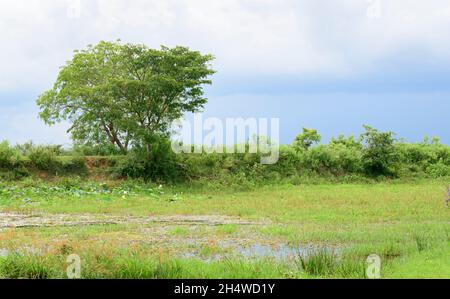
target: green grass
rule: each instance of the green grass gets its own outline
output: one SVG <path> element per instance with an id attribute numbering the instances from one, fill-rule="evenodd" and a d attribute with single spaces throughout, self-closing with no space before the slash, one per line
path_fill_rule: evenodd
<path id="1" fill-rule="evenodd" d="M 174 236 L 185 236 L 189 234 L 189 230 L 185 227 L 175 227 L 169 231 L 169 235 L 170 234 Z"/>
<path id="2" fill-rule="evenodd" d="M 417 252 L 408 256 L 403 257 L 395 261 L 386 272 L 386 278 L 425 278 L 446 279 L 450 279 L 450 244 L 447 244 L 447 246 L 430 249 L 425 251 Z"/>
<path id="3" fill-rule="evenodd" d="M 322 278 L 339 277 L 364 278 L 364 265 L 349 259 L 339 259 L 334 255 L 319 251 L 307 259 L 298 258 L 296 262 L 277 261 L 267 258 L 258 260 L 238 258 L 230 258 L 218 261 L 205 261 L 198 259 L 187 259 L 173 258 L 169 256 L 162 256 L 148 255 L 141 251 L 115 251 L 112 255 L 110 252 L 102 253 L 94 250 L 83 253 L 80 257 L 81 263 L 81 279 L 101 278 L 124 279 L 156 279 L 161 278 L 174 279 L 183 278 L 214 279 L 289 278 L 311 278 L 318 277 Z M 14 254 L 4 258 L 0 258 L 0 277 L 12 279 L 22 278 L 29 279 L 62 279 L 67 278 L 66 270 L 68 266 L 66 259 L 67 255 L 59 254 L 46 255 L 24 254 Z"/>
<path id="4" fill-rule="evenodd" d="M 263 260 L 250 262 L 241 260 L 232 260 L 221 262 L 216 262 L 206 263 L 200 260 L 190 259 L 161 262 L 153 258 L 140 258 L 130 256 L 117 258 L 113 261 L 107 258 L 102 259 L 98 257 L 96 261 L 88 260 L 82 270 L 82 279 L 100 278 L 121 279 L 176 279 L 189 277 L 194 278 L 220 279 L 269 278 L 275 277 L 280 278 L 288 278 L 290 274 L 288 265 L 280 264 L 275 264 L 268 260 Z M 0 277 L 5 278 L 48 279 L 62 279 L 67 278 L 64 270 L 66 266 L 61 258 L 57 258 L 47 259 L 45 263 L 36 257 L 12 257 L 0 262 Z M 296 277 L 301 277 L 301 273 L 298 272 Z"/>
<path id="5" fill-rule="evenodd" d="M 21 278 L 34 279 L 44 279 L 57 278 L 59 275 L 57 270 L 54 266 L 54 259 L 48 257 L 44 257 L 28 255 L 23 256 L 17 255 L 13 255 L 9 257 L 4 259 L 0 258 L 0 277 L 4 278 L 15 279 Z"/>
<path id="6" fill-rule="evenodd" d="M 231 235 L 237 232 L 238 230 L 238 226 L 234 224 L 224 224 L 226 225 L 221 225 L 217 228 L 217 232 L 218 234 L 222 234 Z"/>
<path id="7" fill-rule="evenodd" d="M 142 185 L 118 184 L 104 192 L 97 186 L 83 187 L 84 182 L 56 184 L 60 189 L 44 184 L 17 187 L 0 190 L 0 211 L 78 214 L 104 214 L 128 216 L 167 215 L 222 215 L 235 216 L 252 221 L 262 221 L 261 225 L 245 226 L 230 224 L 215 226 L 189 227 L 182 225 L 148 225 L 144 227 L 132 224 L 80 227 L 69 227 L 14 229 L 0 231 L 0 247 L 12 250 L 26 246 L 45 249 L 41 256 L 17 255 L 0 262 L 0 276 L 33 278 L 64 277 L 64 255 L 75 252 L 85 261 L 84 270 L 85 278 L 268 278 L 313 277 L 364 278 L 365 261 L 369 254 L 378 254 L 382 259 L 382 278 L 450 278 L 450 210 L 444 207 L 443 180 L 424 180 L 413 182 L 391 182 L 360 184 L 275 185 L 244 192 L 236 192 L 232 190 L 212 191 L 182 187 L 163 187 Z M 293 261 L 250 260 L 237 256 L 226 257 L 219 261 L 211 259 L 230 250 L 217 245 L 220 240 L 252 241 L 267 244 L 287 244 L 293 246 L 312 244 L 338 249 L 339 254 L 320 251 L 303 258 L 299 257 Z M 197 253 L 196 258 L 182 258 L 179 254 L 191 249 Z M 192 244 L 181 244 L 186 240 L 192 240 Z M 31 199 L 24 203 L 24 197 Z"/>
<path id="8" fill-rule="evenodd" d="M 22 195 L 33 199 L 34 205 L 27 207 L 20 199 L 20 195 L 15 199 L 1 196 L 2 208 L 12 210 L 35 210 L 53 213 L 106 213 L 128 215 L 144 215 L 153 214 L 157 215 L 178 214 L 220 214 L 241 216 L 247 218 L 267 218 L 284 222 L 338 223 L 338 224 L 407 221 L 427 220 L 431 215 L 438 220 L 448 220 L 448 210 L 444 209 L 442 188 L 443 182 L 424 181 L 420 183 L 408 184 L 383 183 L 371 184 L 351 184 L 305 185 L 298 186 L 286 185 L 264 187 L 254 191 L 236 193 L 225 190 L 221 192 L 194 191 L 179 196 L 179 190 L 172 188 L 164 188 L 162 195 L 153 190 L 140 190 L 124 195 L 120 189 L 113 193 L 76 194 L 77 190 L 59 195 L 58 192 L 30 190 Z"/>

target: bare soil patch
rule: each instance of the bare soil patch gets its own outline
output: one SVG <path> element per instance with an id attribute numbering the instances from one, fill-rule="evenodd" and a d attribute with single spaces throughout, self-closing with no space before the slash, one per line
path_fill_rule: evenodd
<path id="1" fill-rule="evenodd" d="M 126 224 L 148 224 L 157 223 L 175 225 L 203 225 L 214 226 L 231 224 L 244 225 L 257 225 L 263 223 L 257 222 L 253 222 L 234 217 L 215 215 L 185 215 L 163 216 L 150 216 L 146 217 L 103 215 L 98 215 L 88 214 L 82 215 L 60 214 L 47 214 L 33 213 L 29 214 L 11 213 L 0 213 L 0 228 L 15 228 L 38 227 L 76 226 L 103 225 Z"/>

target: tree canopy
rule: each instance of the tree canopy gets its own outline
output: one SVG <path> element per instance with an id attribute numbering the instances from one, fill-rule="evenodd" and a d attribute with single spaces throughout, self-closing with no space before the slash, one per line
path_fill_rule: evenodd
<path id="1" fill-rule="evenodd" d="M 204 95 L 203 85 L 212 83 L 209 77 L 216 72 L 210 67 L 214 57 L 179 46 L 172 48 L 163 46 L 159 49 L 151 49 L 144 45 L 102 41 L 96 45 L 89 45 L 86 50 L 75 51 L 74 57 L 62 67 L 53 88 L 42 94 L 37 101 L 41 111 L 39 116 L 49 125 L 68 120 L 71 124 L 69 131 L 74 141 L 82 144 L 101 145 L 109 143 L 125 153 L 132 146 L 149 147 L 156 136 L 168 136 L 172 121 L 181 117 L 186 112 L 196 112 L 202 109 L 207 101 Z"/>
<path id="2" fill-rule="evenodd" d="M 314 129 L 303 128 L 302 133 L 297 136 L 294 142 L 294 147 L 298 149 L 299 150 L 307 150 L 313 145 L 320 142 L 322 138 L 318 133 L 318 131 Z"/>

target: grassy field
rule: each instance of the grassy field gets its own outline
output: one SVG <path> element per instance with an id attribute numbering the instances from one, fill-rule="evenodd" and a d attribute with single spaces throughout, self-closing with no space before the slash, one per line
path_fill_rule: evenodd
<path id="1" fill-rule="evenodd" d="M 125 183 L 117 184 L 82 183 L 78 184 L 30 182 L 0 187 L 0 212 L 4 220 L 0 232 L 0 277 L 13 278 L 66 278 L 67 255 L 76 254 L 81 258 L 82 278 L 365 278 L 366 258 L 371 254 L 380 255 L 382 262 L 381 272 L 383 278 L 450 278 L 450 210 L 444 206 L 444 180 L 424 180 L 416 182 L 390 182 L 367 184 L 337 184 L 264 186 L 254 190 L 237 192 L 227 189 L 210 191 L 199 188 L 155 186 Z"/>

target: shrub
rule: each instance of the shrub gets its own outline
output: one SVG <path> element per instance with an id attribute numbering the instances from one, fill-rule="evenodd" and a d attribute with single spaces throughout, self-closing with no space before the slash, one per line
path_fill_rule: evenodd
<path id="1" fill-rule="evenodd" d="M 68 151 L 67 154 L 69 155 L 76 154 L 74 155 L 91 156 L 102 156 L 119 155 L 124 153 L 122 152 L 113 145 L 108 143 L 108 144 L 91 145 L 87 144 L 75 144 L 72 150 Z"/>
<path id="2" fill-rule="evenodd" d="M 303 129 L 302 133 L 297 136 L 294 142 L 294 147 L 298 150 L 307 150 L 313 145 L 320 142 L 322 138 L 321 137 L 315 129 L 311 129 L 303 128 Z"/>
<path id="3" fill-rule="evenodd" d="M 35 146 L 37 147 L 32 147 L 29 151 L 28 157 L 30 160 L 33 166 L 40 170 L 45 170 L 47 171 L 54 170 L 56 166 L 56 159 L 57 153 L 56 153 L 54 148 L 43 146 Z"/>
<path id="4" fill-rule="evenodd" d="M 73 189 L 77 190 L 82 189 L 82 182 L 80 178 L 78 177 L 72 177 L 70 178 L 63 178 L 58 181 L 58 186 L 65 189 L 66 190 L 73 190 Z"/>
<path id="5" fill-rule="evenodd" d="M 445 163 L 440 162 L 439 163 L 428 166 L 427 170 L 426 171 L 428 174 L 435 178 L 442 177 L 450 176 L 450 166 L 443 164 Z"/>
<path id="6" fill-rule="evenodd" d="M 76 174 L 80 175 L 88 173 L 87 172 L 87 168 L 85 158 L 81 156 L 76 156 L 72 157 L 63 157 L 65 158 L 58 161 L 59 171 L 66 174 Z"/>
<path id="7" fill-rule="evenodd" d="M 364 167 L 367 174 L 375 176 L 396 176 L 396 163 L 398 158 L 396 149 L 394 145 L 395 143 L 394 132 L 380 132 L 377 130 L 368 126 L 364 126 L 366 131 L 363 136 L 365 143 L 365 147 L 363 151 Z"/>
<path id="8" fill-rule="evenodd" d="M 179 181 L 184 177 L 182 165 L 179 163 L 175 154 L 172 150 L 170 140 L 163 138 L 161 138 L 152 143 L 151 152 L 139 147 L 134 148 L 132 152 L 130 152 L 124 160 L 121 160 L 115 168 L 116 173 L 122 176 L 130 178 L 143 178 L 148 180 L 161 181 L 159 180 L 172 181 Z"/>
<path id="9" fill-rule="evenodd" d="M 7 141 L 4 141 L 0 143 L 0 168 L 9 168 L 15 164 L 19 161 L 20 157 L 19 153 L 11 147 Z"/>
<path id="10" fill-rule="evenodd" d="M 16 150 L 20 152 L 22 156 L 27 156 L 34 152 L 38 147 L 44 148 L 55 153 L 55 155 L 61 155 L 63 151 L 62 146 L 60 145 L 55 145 L 37 146 L 31 141 L 30 141 L 23 144 L 17 144 L 15 147 Z"/>

